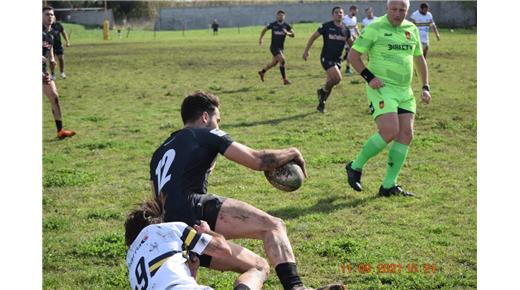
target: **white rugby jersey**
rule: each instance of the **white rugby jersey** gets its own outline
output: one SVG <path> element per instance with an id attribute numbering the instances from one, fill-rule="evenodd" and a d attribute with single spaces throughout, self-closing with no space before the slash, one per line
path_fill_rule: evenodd
<path id="1" fill-rule="evenodd" d="M 373 16 L 373 18 L 371 19 L 366 18 L 368 17 L 363 18 L 362 23 L 363 28 L 370 24 L 371 23 L 379 17 Z"/>
<path id="2" fill-rule="evenodd" d="M 126 258 L 131 288 L 143 290 L 158 289 L 197 289 L 212 290 L 212 288 L 204 286 L 199 286 L 192 276 L 182 253 L 183 249 L 196 253 L 200 255 L 209 243 L 212 238 L 210 235 L 197 233 L 195 229 L 182 222 L 172 222 L 168 223 L 153 224 L 144 228 L 130 246 Z"/>
<path id="3" fill-rule="evenodd" d="M 418 10 L 414 11 L 410 17 L 410 18 L 414 20 L 416 25 L 417 26 L 419 31 L 420 37 L 422 43 L 428 43 L 429 39 L 428 35 L 429 33 L 431 23 L 432 24 L 434 24 L 434 22 L 432 14 L 428 11 L 426 15 L 421 14 Z"/>
<path id="4" fill-rule="evenodd" d="M 350 29 L 351 34 L 353 37 L 357 37 L 358 35 L 355 29 L 357 25 L 357 17 L 355 16 L 351 17 L 347 14 L 348 15 L 344 15 L 343 22 L 346 27 Z"/>

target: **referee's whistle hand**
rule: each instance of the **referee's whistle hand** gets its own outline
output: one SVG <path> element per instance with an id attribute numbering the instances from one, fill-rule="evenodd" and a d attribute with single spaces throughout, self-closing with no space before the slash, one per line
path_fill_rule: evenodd
<path id="1" fill-rule="evenodd" d="M 372 88 L 374 89 L 378 89 L 384 87 L 384 85 L 383 81 L 382 81 L 376 77 L 374 78 L 370 81 L 368 85 Z"/>

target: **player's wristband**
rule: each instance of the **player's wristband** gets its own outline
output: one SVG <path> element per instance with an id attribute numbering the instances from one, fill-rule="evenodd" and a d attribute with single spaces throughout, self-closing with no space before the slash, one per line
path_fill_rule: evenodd
<path id="1" fill-rule="evenodd" d="M 368 83 L 373 79 L 375 78 L 375 75 L 366 68 L 361 72 L 361 75 L 366 81 Z"/>
<path id="2" fill-rule="evenodd" d="M 426 84 L 426 85 L 423 86 L 422 89 L 428 91 L 429 93 L 430 89 L 430 86 Z"/>

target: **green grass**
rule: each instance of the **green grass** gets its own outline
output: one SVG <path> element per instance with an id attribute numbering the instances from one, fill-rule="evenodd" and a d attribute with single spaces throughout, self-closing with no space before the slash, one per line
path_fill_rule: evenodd
<path id="1" fill-rule="evenodd" d="M 346 78 L 333 92 L 328 102 L 328 112 L 323 115 L 315 112 L 316 100 L 315 91 L 323 82 L 325 77 L 318 60 L 322 40 L 316 42 L 308 62 L 301 59 L 305 43 L 317 24 L 296 24 L 296 38 L 286 40 L 287 74 L 294 84 L 282 87 L 278 69 L 269 70 L 265 84 L 260 82 L 256 73 L 270 58 L 268 39 L 262 48 L 258 46 L 259 27 L 223 29 L 218 37 L 212 37 L 208 31 L 158 32 L 155 39 L 151 31 L 131 31 L 129 38 L 117 39 L 113 31 L 111 41 L 101 41 L 101 30 L 86 30 L 76 25 L 65 26 L 72 34 L 72 46 L 66 49 L 67 80 L 57 80 L 66 128 L 77 130 L 77 136 L 61 142 L 55 138 L 55 129 L 48 101 L 43 102 L 43 289 L 128 289 L 123 240 L 123 226 L 125 215 L 133 206 L 151 195 L 148 166 L 152 152 L 172 131 L 182 127 L 179 109 L 184 96 L 198 89 L 214 92 L 221 97 L 222 126 L 235 140 L 256 148 L 281 148 L 292 146 L 300 148 L 308 164 L 309 177 L 299 191 L 284 193 L 271 187 L 261 172 L 253 172 L 220 157 L 208 191 L 248 202 L 269 213 L 284 219 L 303 279 L 308 285 L 316 286 L 333 281 L 343 281 L 351 289 L 476 289 L 476 33 L 471 31 L 442 32 L 442 42 L 432 41 L 428 60 L 433 98 L 431 105 L 418 104 L 415 127 L 415 139 L 398 182 L 417 194 L 417 198 L 375 198 L 385 172 L 386 151 L 367 163 L 363 179 L 365 192 L 356 193 L 345 184 L 344 163 L 353 158 L 376 128 L 368 112 L 363 80 L 357 75 Z M 199 282 L 219 289 L 228 289 L 237 275 L 201 269 Z M 402 273 L 376 273 L 379 263 L 402 264 Z M 361 264 L 371 264 L 371 273 L 341 272 L 342 263 L 356 268 Z M 241 239 L 241 244 L 264 256 L 261 242 Z M 281 289 L 273 268 L 264 289 Z M 435 264 L 436 273 L 423 273 L 424 263 Z M 419 264 L 418 273 L 408 273 L 405 266 L 410 263 Z M 414 82 L 414 91 L 418 94 L 421 84 Z"/>

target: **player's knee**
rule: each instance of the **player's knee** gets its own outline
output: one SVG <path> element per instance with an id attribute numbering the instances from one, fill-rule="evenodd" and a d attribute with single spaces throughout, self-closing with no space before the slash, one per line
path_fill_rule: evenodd
<path id="1" fill-rule="evenodd" d="M 388 143 L 397 138 L 399 134 L 399 128 L 395 126 L 386 126 L 382 128 L 381 128 L 379 134 L 380 132 L 381 137 Z"/>
<path id="2" fill-rule="evenodd" d="M 413 128 L 407 128 L 405 129 L 401 129 L 399 132 L 399 140 L 401 140 L 405 143 L 410 143 L 413 138 L 414 134 L 414 132 Z"/>
<path id="3" fill-rule="evenodd" d="M 59 103 L 59 97 L 57 93 L 53 91 L 52 90 L 49 94 L 48 98 L 51 103 L 54 104 L 58 105 Z"/>
<path id="4" fill-rule="evenodd" d="M 282 219 L 276 217 L 268 216 L 270 217 L 266 217 L 264 224 L 265 225 L 264 232 L 266 235 L 270 235 L 272 232 L 276 231 L 281 232 L 285 232 L 286 228 L 285 224 Z"/>
<path id="5" fill-rule="evenodd" d="M 273 217 L 273 225 L 274 225 L 273 229 L 277 231 L 284 232 L 286 231 L 286 227 L 285 223 L 282 219 L 275 217 Z"/>

